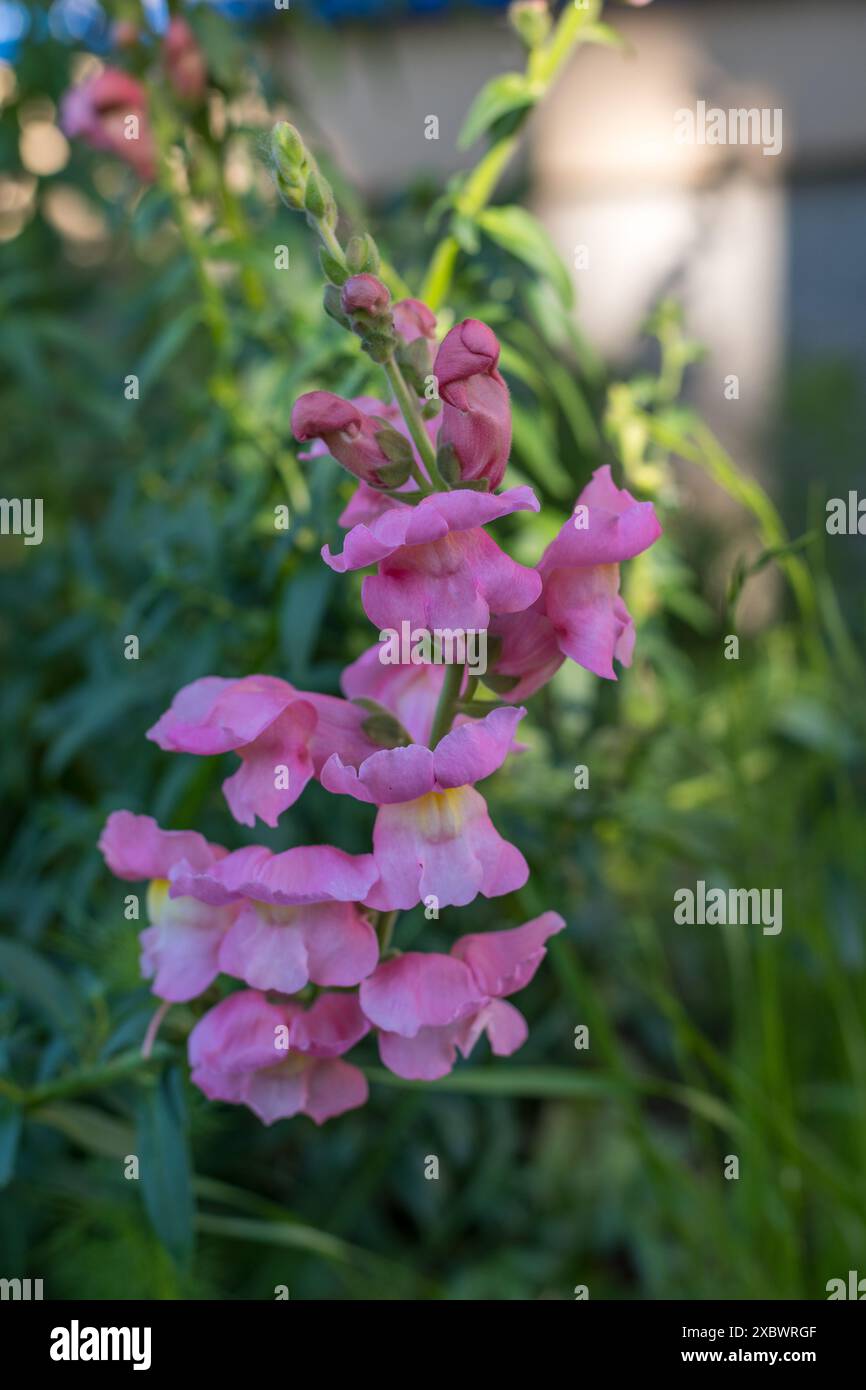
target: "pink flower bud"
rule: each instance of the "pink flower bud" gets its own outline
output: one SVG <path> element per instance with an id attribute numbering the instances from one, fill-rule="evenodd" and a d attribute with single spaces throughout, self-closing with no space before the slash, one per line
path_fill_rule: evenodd
<path id="1" fill-rule="evenodd" d="M 81 139 L 94 149 L 111 152 L 129 164 L 143 181 L 151 182 L 155 175 L 155 156 L 152 132 L 149 124 L 147 94 L 142 85 L 122 70 L 106 67 L 102 72 L 66 92 L 61 100 L 61 126 L 68 137 Z"/>
<path id="2" fill-rule="evenodd" d="M 410 298 L 396 302 L 393 307 L 394 327 L 407 344 L 419 338 L 434 339 L 436 330 L 436 317 L 426 304 L 416 299 Z"/>
<path id="3" fill-rule="evenodd" d="M 511 437 L 511 418 L 508 389 L 498 369 L 499 343 L 493 331 L 480 320 L 467 319 L 453 328 L 446 336 L 436 356 L 434 371 L 444 408 L 438 446 L 451 444 L 456 452 L 464 482 L 486 478 L 492 491 L 501 482 L 509 456 Z"/>
<path id="4" fill-rule="evenodd" d="M 181 100 L 193 104 L 199 103 L 204 96 L 207 78 L 206 62 L 202 51 L 189 24 L 181 18 L 173 18 L 170 23 L 163 41 L 163 58 L 170 83 Z"/>
<path id="5" fill-rule="evenodd" d="M 376 435 L 385 427 L 383 423 L 366 414 L 351 402 L 327 391 L 313 391 L 300 397 L 292 410 L 291 425 L 294 436 L 300 443 L 321 438 L 329 453 L 350 473 L 374 487 L 392 486 L 393 464 L 377 442 Z"/>
<path id="6" fill-rule="evenodd" d="M 341 294 L 341 302 L 344 312 L 350 317 L 360 311 L 375 317 L 381 316 L 388 312 L 390 304 L 390 294 L 386 286 L 376 277 L 368 273 L 362 273 L 351 277 L 344 285 Z"/>

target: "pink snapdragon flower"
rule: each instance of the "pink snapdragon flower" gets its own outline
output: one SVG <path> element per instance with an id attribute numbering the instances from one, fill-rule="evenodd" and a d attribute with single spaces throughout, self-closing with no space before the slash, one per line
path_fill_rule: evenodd
<path id="1" fill-rule="evenodd" d="M 180 865 L 191 873 L 208 871 L 229 853 L 222 847 L 208 843 L 199 833 L 191 831 L 163 831 L 152 818 L 118 810 L 109 816 L 98 843 L 111 873 L 124 880 L 151 880 L 146 899 L 149 927 L 140 933 L 142 975 L 153 980 L 152 991 L 164 1000 L 178 1003 L 192 999 L 207 989 L 220 971 L 220 948 L 236 917 L 236 906 L 212 906 L 189 896 L 171 894 L 171 876 Z"/>
<path id="2" fill-rule="evenodd" d="M 383 513 L 369 525 L 359 523 L 347 534 L 341 554 L 333 555 L 327 545 L 321 551 L 326 563 L 339 574 L 376 565 L 378 573 L 364 578 L 361 602 L 369 619 L 380 628 L 399 630 L 404 619 L 421 628 L 479 630 L 488 627 L 491 614 L 518 613 L 529 607 L 542 591 L 540 575 L 510 559 L 482 529 L 489 522 L 519 510 L 539 511 L 539 502 L 529 487 L 521 486 L 497 495 L 466 490 L 432 494 L 413 507 L 400 505 Z"/>
<path id="3" fill-rule="evenodd" d="M 142 181 L 151 183 L 155 176 L 155 149 L 148 116 L 148 101 L 145 89 L 139 82 L 121 70 L 107 67 L 99 73 L 67 91 L 61 100 L 60 125 L 67 136 L 83 140 L 94 149 L 113 153 L 131 166 Z M 126 124 L 129 117 L 135 117 L 137 128 Z"/>
<path id="4" fill-rule="evenodd" d="M 318 1124 L 367 1102 L 368 1088 L 364 1074 L 356 1067 L 339 1059 L 370 1030 L 354 995 L 321 995 L 308 1010 L 289 1002 L 271 1003 L 258 991 L 246 990 L 227 996 L 199 1020 L 188 1038 L 188 1052 L 193 1081 L 209 1099 L 247 1105 L 266 1126 L 304 1112 Z"/>
<path id="5" fill-rule="evenodd" d="M 393 487 L 394 464 L 381 449 L 377 436 L 389 422 L 384 417 L 367 414 L 356 404 L 327 391 L 314 391 L 301 396 L 294 406 L 291 417 L 291 428 L 298 442 L 321 440 L 326 449 L 345 469 L 371 488 Z"/>
<path id="6" fill-rule="evenodd" d="M 346 794 L 379 807 L 373 834 L 374 857 L 379 877 L 364 902 L 379 910 L 406 909 L 433 895 L 440 906 L 469 904 L 480 891 L 486 897 L 500 896 L 525 884 L 529 868 L 518 850 L 501 838 L 491 822 L 484 800 L 473 785 L 498 770 L 512 749 L 515 729 L 525 709 L 497 708 L 480 720 L 467 720 L 453 728 L 432 749 L 416 744 L 380 750 L 353 767 L 334 754 L 322 770 L 321 783 L 330 792 Z"/>
<path id="7" fill-rule="evenodd" d="M 451 444 L 456 452 L 463 481 L 486 480 L 492 492 L 502 481 L 510 451 L 512 427 L 508 387 L 498 369 L 500 350 L 496 334 L 480 320 L 467 319 L 450 330 L 438 350 L 433 370 L 443 404 L 442 422 L 438 437 L 439 447 Z"/>
<path id="8" fill-rule="evenodd" d="M 171 874 L 170 895 L 220 908 L 234 907 L 235 916 L 219 946 L 218 968 L 258 989 L 293 994 L 311 981 L 320 986 L 353 987 L 373 971 L 378 960 L 378 940 L 366 915 L 356 906 L 370 890 L 378 875 L 372 855 L 350 855 L 332 846 L 298 846 L 276 854 L 262 846 L 248 846 L 202 866 L 181 862 Z"/>
<path id="9" fill-rule="evenodd" d="M 377 745 L 362 732 L 366 711 L 337 697 L 301 692 L 277 677 L 255 675 L 236 680 L 206 676 L 182 688 L 147 736 L 165 750 L 211 756 L 235 750 L 241 758 L 241 767 L 223 783 L 223 792 L 235 820 L 253 827 L 257 816 L 272 828 L 284 810 L 294 804 L 311 778 L 317 775 L 334 750 L 349 758 L 362 758 L 377 750 Z"/>
<path id="10" fill-rule="evenodd" d="M 191 105 L 200 103 L 204 97 L 207 81 L 207 69 L 205 57 L 192 29 L 183 18 L 175 17 L 169 23 L 162 45 L 163 59 L 169 80 L 174 90 L 181 100 Z"/>
<path id="11" fill-rule="evenodd" d="M 458 1051 L 467 1058 L 481 1034 L 486 1033 L 495 1056 L 512 1055 L 528 1037 L 523 1015 L 503 998 L 527 986 L 546 952 L 546 939 L 564 928 L 564 921 L 556 912 L 547 912 L 517 928 L 462 937 L 455 942 L 449 954 L 409 952 L 383 963 L 359 988 L 360 1005 L 366 1017 L 377 1028 L 380 1057 L 387 1069 L 409 1080 L 435 1080 L 451 1072 Z"/>
<path id="12" fill-rule="evenodd" d="M 508 692 L 511 699 L 526 699 L 545 683 L 568 657 L 600 677 L 615 679 L 614 658 L 626 666 L 631 665 L 635 636 L 633 621 L 619 592 L 621 562 L 642 553 L 658 539 L 661 529 L 652 502 L 638 502 L 629 492 L 614 485 L 609 466 L 599 468 L 579 496 L 573 515 L 546 549 L 537 568 L 543 586 L 539 599 L 517 620 L 505 615 L 492 621 L 490 635 L 501 640 L 501 649 L 491 669 L 496 676 L 513 677 L 516 683 Z"/>
<path id="13" fill-rule="evenodd" d="M 407 344 L 421 338 L 434 341 L 436 332 L 436 317 L 426 304 L 416 298 L 406 298 L 395 303 L 392 309 L 395 329 Z"/>
<path id="14" fill-rule="evenodd" d="M 491 820 L 485 800 L 473 786 L 465 785 L 444 791 L 429 793 L 411 802 L 384 805 L 378 811 L 373 832 L 373 849 L 378 878 L 364 900 L 366 905 L 381 911 L 407 910 L 434 897 L 439 907 L 468 905 L 479 893 L 486 898 L 498 897 L 523 887 L 529 876 L 529 867 L 522 853 L 499 835 Z"/>
<path id="15" fill-rule="evenodd" d="M 415 743 L 428 744 L 446 672 L 446 664 L 383 663 L 381 644 L 369 648 L 343 671 L 339 682 L 347 699 L 373 701 L 392 714 Z M 464 675 L 461 692 L 467 683 Z"/>

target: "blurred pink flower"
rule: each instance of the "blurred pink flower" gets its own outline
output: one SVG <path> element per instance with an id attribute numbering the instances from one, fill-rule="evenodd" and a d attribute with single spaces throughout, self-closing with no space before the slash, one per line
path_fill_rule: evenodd
<path id="1" fill-rule="evenodd" d="M 174 17 L 169 24 L 162 45 L 163 60 L 169 80 L 176 94 L 186 103 L 199 104 L 204 97 L 207 81 L 207 69 L 205 56 L 190 26 L 183 18 Z"/>
<path id="2" fill-rule="evenodd" d="M 61 100 L 60 124 L 66 135 L 73 139 L 80 138 L 94 149 L 113 153 L 130 165 L 144 182 L 151 182 L 155 176 L 155 149 L 148 117 L 148 101 L 145 89 L 139 82 L 121 70 L 108 67 L 95 76 L 68 90 Z"/>

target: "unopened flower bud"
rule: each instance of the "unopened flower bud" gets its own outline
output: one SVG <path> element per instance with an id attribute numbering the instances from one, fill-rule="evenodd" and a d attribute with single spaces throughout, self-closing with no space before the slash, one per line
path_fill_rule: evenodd
<path id="1" fill-rule="evenodd" d="M 381 280 L 369 273 L 355 274 L 343 286 L 341 300 L 344 312 L 351 316 L 361 313 L 369 315 L 374 318 L 380 318 L 389 313 L 390 307 L 390 292 Z"/>
<path id="2" fill-rule="evenodd" d="M 514 0 L 507 11 L 510 24 L 530 50 L 534 50 L 546 41 L 551 31 L 552 21 L 547 0 Z"/>

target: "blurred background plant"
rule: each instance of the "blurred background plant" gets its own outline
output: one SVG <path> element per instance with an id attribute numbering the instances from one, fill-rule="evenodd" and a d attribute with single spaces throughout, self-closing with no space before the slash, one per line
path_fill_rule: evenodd
<path id="1" fill-rule="evenodd" d="M 237 3 L 183 10 L 207 61 L 207 98 L 192 107 L 155 73 L 168 7 L 55 2 L 2 6 L 0 229 L 3 495 L 45 499 L 45 542 L 0 541 L 4 870 L 0 895 L 0 1242 L 3 1274 L 44 1278 L 46 1297 L 269 1298 L 280 1284 L 295 1298 L 570 1298 L 581 1283 L 596 1297 L 822 1297 L 826 1281 L 858 1266 L 866 1230 L 866 1092 L 862 601 L 845 576 L 856 542 L 826 536 L 824 502 L 854 485 L 856 417 L 837 361 L 798 374 L 764 446 L 782 481 L 771 498 L 687 403 L 699 353 L 673 300 L 662 295 L 625 370 L 612 370 L 580 331 L 572 277 L 527 205 L 527 171 L 512 173 L 527 120 L 579 49 L 618 44 L 610 13 L 566 7 L 551 34 L 537 4 L 512 15 L 511 71 L 488 82 L 465 116 L 462 145 L 472 151 L 445 189 L 423 176 L 365 208 L 272 51 L 280 26 L 296 57 L 321 50 L 324 21 L 352 7 L 322 5 L 320 18 Z M 271 671 L 309 689 L 336 692 L 340 668 L 370 643 L 369 627 L 318 557 L 352 488 L 331 459 L 300 466 L 287 424 L 292 401 L 307 388 L 361 394 L 375 379 L 357 344 L 323 315 L 312 238 L 274 200 L 263 132 L 285 117 L 309 134 L 353 230 L 374 231 L 394 290 L 424 295 L 445 327 L 469 314 L 496 328 L 515 409 L 511 481 L 532 483 L 543 512 L 511 522 L 514 554 L 531 565 L 600 462 L 661 509 L 664 540 L 627 569 L 627 601 L 640 626 L 635 665 L 614 685 L 567 665 L 537 700 L 526 754 L 495 780 L 494 820 L 532 864 L 528 889 L 435 923 L 411 913 L 401 943 L 445 947 L 455 934 L 513 924 L 552 906 L 570 925 L 527 994 L 531 1041 L 511 1062 L 467 1067 L 433 1086 L 402 1084 L 370 1061 L 372 1105 L 318 1130 L 304 1118 L 263 1130 L 245 1111 L 207 1105 L 186 1083 L 183 1043 L 193 1014 L 173 1007 L 149 1060 L 139 1050 L 155 1002 L 138 976 L 136 929 L 94 846 L 107 812 L 121 805 L 225 839 L 219 759 L 165 758 L 142 735 L 181 685 L 202 675 Z M 58 124 L 61 95 L 109 60 L 146 79 L 159 173 L 149 186 L 113 157 L 66 139 Z M 784 888 L 784 930 L 674 926 L 673 891 L 700 878 L 712 884 Z M 369 809 L 312 786 L 274 832 L 235 830 L 234 844 L 333 841 L 354 852 L 367 846 Z M 734 551 L 691 492 L 698 475 L 734 509 Z M 768 574 L 777 580 L 751 620 L 740 619 Z M 110 52 L 116 22 L 136 27 L 121 54 Z M 501 42 L 509 32 L 502 13 L 484 19 Z M 440 1157 L 439 1181 L 424 1179 L 426 1155 Z M 808 440 L 824 463 L 797 468 Z M 739 1180 L 724 1180 L 726 1155 L 739 1156 Z M 127 635 L 139 636 L 140 659 L 123 659 Z M 140 1181 L 124 1177 L 127 1155 L 140 1157 Z M 740 634 L 739 659 L 724 659 L 728 635 Z"/>

